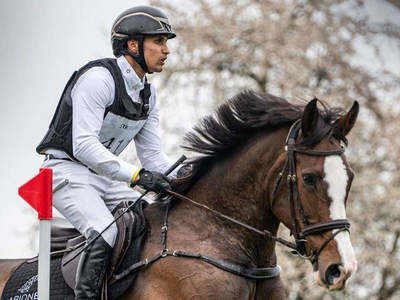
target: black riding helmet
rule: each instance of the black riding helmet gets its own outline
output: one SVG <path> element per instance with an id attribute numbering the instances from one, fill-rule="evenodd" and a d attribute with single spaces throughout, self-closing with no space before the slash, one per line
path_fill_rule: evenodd
<path id="1" fill-rule="evenodd" d="M 172 30 L 167 15 L 157 8 L 149 6 L 136 6 L 125 11 L 119 15 L 112 26 L 111 37 L 113 52 L 116 57 L 123 55 L 130 55 L 142 68 L 147 74 L 149 71 L 144 57 L 143 42 L 145 35 L 165 34 L 168 39 L 176 37 L 176 35 Z M 139 54 L 135 54 L 129 51 L 128 51 L 126 43 L 130 39 L 134 39 L 138 41 L 139 50 Z"/>

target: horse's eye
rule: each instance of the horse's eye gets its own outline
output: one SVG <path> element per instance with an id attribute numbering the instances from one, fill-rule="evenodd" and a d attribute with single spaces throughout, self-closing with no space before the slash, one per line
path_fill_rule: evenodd
<path id="1" fill-rule="evenodd" d="M 303 173 L 302 178 L 305 184 L 312 186 L 314 186 L 316 182 L 316 177 L 312 174 L 304 174 Z"/>

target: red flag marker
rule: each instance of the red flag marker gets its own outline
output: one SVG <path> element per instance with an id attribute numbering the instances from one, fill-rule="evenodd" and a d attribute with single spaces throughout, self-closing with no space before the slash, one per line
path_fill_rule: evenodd
<path id="1" fill-rule="evenodd" d="M 38 299 L 45 300 L 49 300 L 50 290 L 50 242 L 51 230 L 52 208 L 52 196 L 53 192 L 52 187 L 52 169 L 40 169 L 39 174 L 20 187 L 18 190 L 19 195 L 38 212 L 40 234 L 39 235 L 38 275 Z"/>
<path id="2" fill-rule="evenodd" d="M 18 192 L 20 196 L 38 212 L 38 218 L 44 220 L 52 220 L 52 169 L 40 169 L 39 174 L 34 177 L 18 189 Z"/>

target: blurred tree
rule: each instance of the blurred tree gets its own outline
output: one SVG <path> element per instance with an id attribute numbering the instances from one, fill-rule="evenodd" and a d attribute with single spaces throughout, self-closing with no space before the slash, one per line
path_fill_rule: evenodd
<path id="1" fill-rule="evenodd" d="M 399 68 L 394 68 L 391 61 L 399 63 L 400 46 L 398 40 L 400 33 L 400 25 L 391 23 L 390 15 L 400 17 L 400 1 L 331 1 L 297 0 L 275 1 L 253 0 L 207 0 L 168 1 L 155 0 L 150 2 L 169 11 L 178 34 L 178 42 L 171 42 L 172 52 L 168 67 L 162 75 L 162 84 L 165 88 L 160 90 L 163 109 L 179 109 L 180 102 L 193 109 L 177 121 L 164 120 L 163 125 L 170 132 L 181 132 L 194 117 L 199 117 L 216 105 L 245 88 L 270 93 L 294 100 L 310 99 L 316 96 L 334 106 L 338 105 L 349 108 L 353 100 L 358 100 L 362 107 L 358 123 L 352 133 L 348 156 L 357 175 L 351 192 L 348 213 L 353 223 L 351 236 L 359 262 L 359 269 L 345 292 L 328 293 L 311 281 L 311 265 L 289 255 L 285 249 L 279 247 L 279 262 L 283 268 L 283 276 L 290 299 L 398 299 L 400 295 L 400 257 L 398 247 L 400 231 L 400 173 L 400 138 L 398 134 L 400 123 Z M 374 22 L 374 13 L 385 20 Z M 169 152 L 177 151 L 176 142 Z"/>

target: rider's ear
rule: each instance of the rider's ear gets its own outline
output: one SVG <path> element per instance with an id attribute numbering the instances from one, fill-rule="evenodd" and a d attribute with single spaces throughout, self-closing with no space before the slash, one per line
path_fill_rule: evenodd
<path id="1" fill-rule="evenodd" d="M 138 46 L 138 41 L 134 39 L 131 39 L 126 42 L 127 44 L 127 50 L 130 50 L 128 51 L 135 53 L 133 54 L 138 54 L 139 51 Z"/>
<path id="2" fill-rule="evenodd" d="M 314 99 L 308 103 L 305 108 L 303 113 L 301 125 L 302 125 L 302 133 L 303 137 L 305 137 L 312 136 L 313 132 L 317 126 L 320 116 L 317 106 L 317 99 Z"/>
<path id="3" fill-rule="evenodd" d="M 334 134 L 338 136 L 345 136 L 350 132 L 354 125 L 356 121 L 359 111 L 359 103 L 355 100 L 352 107 L 347 114 L 341 117 L 335 121 L 335 125 Z"/>

